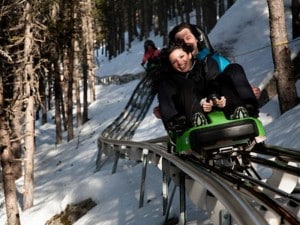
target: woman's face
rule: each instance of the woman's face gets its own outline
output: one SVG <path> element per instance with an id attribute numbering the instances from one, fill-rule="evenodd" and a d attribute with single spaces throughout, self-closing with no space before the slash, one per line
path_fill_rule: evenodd
<path id="1" fill-rule="evenodd" d="M 147 48 L 148 51 L 154 51 L 154 48 L 150 45 L 148 45 Z"/>
<path id="2" fill-rule="evenodd" d="M 174 49 L 169 55 L 169 60 L 171 64 L 174 69 L 180 72 L 188 72 L 192 66 L 192 53 L 188 53 L 186 52 L 182 49 Z"/>
<path id="3" fill-rule="evenodd" d="M 180 31 L 181 32 L 176 33 L 175 38 L 177 40 L 182 40 L 188 45 L 193 47 L 193 51 L 192 54 L 195 55 L 198 53 L 197 42 L 199 41 L 196 38 L 188 28 L 185 28 Z"/>

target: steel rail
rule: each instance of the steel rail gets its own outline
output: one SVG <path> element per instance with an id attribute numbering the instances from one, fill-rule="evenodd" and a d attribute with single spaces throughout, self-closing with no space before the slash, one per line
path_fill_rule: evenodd
<path id="1" fill-rule="evenodd" d="M 295 149 L 289 149 L 277 146 L 269 145 L 262 143 L 254 146 L 254 147 L 252 150 L 253 153 L 257 153 L 261 155 L 273 156 L 283 160 L 285 159 L 287 160 L 291 160 L 291 159 L 296 162 L 300 162 L 300 151 Z"/>

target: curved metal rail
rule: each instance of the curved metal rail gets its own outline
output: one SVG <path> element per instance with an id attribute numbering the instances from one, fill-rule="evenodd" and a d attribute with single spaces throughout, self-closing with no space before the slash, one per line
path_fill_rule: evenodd
<path id="1" fill-rule="evenodd" d="M 140 123 L 144 118 L 150 107 L 155 95 L 152 91 L 151 80 L 151 76 L 144 76 L 135 89 L 123 111 L 114 121 L 114 122 L 105 129 L 102 133 L 103 136 L 107 138 L 114 139 L 130 140 L 133 136 L 135 131 Z"/>
<path id="2" fill-rule="evenodd" d="M 163 212 L 167 220 L 169 207 L 172 202 L 172 195 L 169 199 L 169 188 L 167 188 L 170 180 L 173 180 L 176 186 L 180 188 L 180 212 L 178 224 L 186 224 L 185 205 L 185 192 L 193 202 L 200 208 L 206 210 L 212 224 L 231 224 L 235 223 L 245 225 L 262 224 L 299 224 L 299 206 L 297 197 L 280 189 L 274 179 L 278 174 L 277 172 L 265 182 L 258 178 L 251 176 L 249 172 L 247 174 L 234 171 L 216 170 L 200 162 L 196 164 L 192 161 L 186 160 L 172 154 L 168 153 L 166 145 L 167 141 L 167 137 L 141 142 L 134 142 L 130 141 L 137 127 L 144 117 L 152 103 L 154 96 L 151 90 L 151 81 L 146 75 L 137 86 L 124 110 L 116 120 L 108 127 L 103 131 L 98 140 L 98 155 L 96 163 L 97 170 L 99 170 L 105 161 L 101 159 L 103 155 L 115 157 L 115 161 L 112 172 L 116 171 L 117 164 L 119 157 L 143 162 L 143 166 L 140 199 L 140 207 L 143 206 L 146 172 L 148 163 L 156 165 L 163 171 Z M 299 156 L 293 152 L 285 149 L 280 153 L 271 146 L 260 145 L 254 148 L 257 155 L 251 155 L 250 161 L 256 164 L 272 167 L 273 171 L 280 171 L 281 175 L 287 175 L 285 168 L 292 171 L 289 175 L 296 176 L 296 185 L 294 189 L 296 190 L 298 186 L 299 169 L 284 167 L 289 165 L 291 161 L 296 162 Z M 286 165 L 280 168 L 273 163 L 278 160 L 273 160 L 275 156 L 280 160 L 282 164 L 285 159 Z M 261 152 L 265 153 L 265 156 L 259 157 Z M 266 158 L 272 156 L 272 160 Z M 269 165 L 270 161 L 274 164 Z"/>

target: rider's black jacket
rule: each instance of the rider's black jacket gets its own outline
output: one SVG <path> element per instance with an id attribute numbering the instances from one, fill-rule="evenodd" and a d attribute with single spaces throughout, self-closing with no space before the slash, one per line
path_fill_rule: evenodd
<path id="1" fill-rule="evenodd" d="M 185 116 L 188 123 L 190 122 L 192 117 L 195 112 L 202 111 L 202 107 L 200 105 L 200 101 L 204 98 L 211 94 L 219 92 L 219 86 L 217 79 L 215 79 L 219 73 L 218 65 L 213 59 L 207 58 L 206 61 L 195 60 L 192 69 L 186 73 L 182 73 L 171 69 L 160 79 L 158 86 L 158 99 L 161 113 L 164 124 L 175 118 L 173 117 Z"/>

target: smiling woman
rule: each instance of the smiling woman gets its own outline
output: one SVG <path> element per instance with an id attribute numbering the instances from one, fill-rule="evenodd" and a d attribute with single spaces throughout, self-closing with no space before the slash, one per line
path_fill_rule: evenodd
<path id="1" fill-rule="evenodd" d="M 167 131 L 179 130 L 181 131 L 189 127 L 202 125 L 207 123 L 205 113 L 212 111 L 212 102 L 208 101 L 204 101 L 200 104 L 201 99 L 204 99 L 207 95 L 214 90 L 213 86 L 213 82 L 206 79 L 206 74 L 201 61 L 195 59 L 192 54 L 193 48 L 183 43 L 179 43 L 177 44 L 171 45 L 167 48 L 166 53 L 168 60 L 169 71 L 167 76 L 163 79 L 161 81 L 158 88 L 158 99 L 159 101 L 162 119 Z M 224 103 L 225 99 L 223 98 L 220 102 Z"/>
<path id="2" fill-rule="evenodd" d="M 192 68 L 194 61 L 192 58 L 193 57 L 191 51 L 192 49 L 187 46 L 183 47 L 177 46 L 179 47 L 174 47 L 174 49 L 171 49 L 170 53 L 169 54 L 169 60 L 171 64 L 174 69 L 180 72 L 187 72 Z"/>
<path id="3" fill-rule="evenodd" d="M 213 75 L 218 69 L 218 65 L 213 59 L 209 62 L 209 58 L 205 61 L 199 60 L 193 56 L 193 47 L 183 42 L 179 42 L 170 45 L 167 49 L 165 54 L 168 61 L 168 74 L 160 81 L 158 89 L 158 98 L 162 120 L 165 127 L 171 137 L 174 133 L 179 134 L 192 127 L 207 125 L 209 121 L 207 114 L 215 109 L 222 110 L 228 119 L 237 119 L 248 117 L 249 114 L 243 102 L 239 97 L 232 81 L 229 77 L 222 74 Z M 210 78 L 215 76 L 215 80 Z M 211 96 L 215 96 L 213 99 Z"/>

